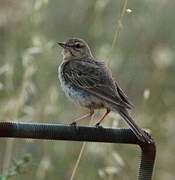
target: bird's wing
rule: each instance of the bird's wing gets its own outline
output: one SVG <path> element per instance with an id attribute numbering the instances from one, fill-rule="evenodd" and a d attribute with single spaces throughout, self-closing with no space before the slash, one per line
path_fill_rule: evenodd
<path id="1" fill-rule="evenodd" d="M 115 85 L 118 93 L 121 99 L 131 107 L 135 107 L 134 106 L 129 100 L 127 96 L 118 84 L 119 83 L 115 82 Z"/>
<path id="2" fill-rule="evenodd" d="M 127 100 L 126 96 L 123 95 L 121 90 L 118 86 L 116 87 L 115 83 L 113 80 L 111 75 L 103 63 L 95 61 L 83 61 L 73 60 L 75 61 L 70 61 L 67 65 L 69 66 L 65 72 L 64 75 L 66 79 L 74 85 L 86 91 L 99 98 L 104 100 L 109 103 L 111 103 L 119 107 L 124 108 L 131 108 L 131 107 Z"/>

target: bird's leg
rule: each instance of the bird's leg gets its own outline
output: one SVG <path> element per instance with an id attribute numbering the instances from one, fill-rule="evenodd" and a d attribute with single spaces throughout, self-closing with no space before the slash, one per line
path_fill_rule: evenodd
<path id="1" fill-rule="evenodd" d="M 73 121 L 70 125 L 74 125 L 74 127 L 77 123 L 78 122 L 87 118 L 89 118 L 94 114 L 94 110 L 92 109 L 91 108 L 89 113 L 78 118 L 74 120 Z"/>
<path id="2" fill-rule="evenodd" d="M 97 127 L 99 127 L 100 124 L 104 119 L 110 112 L 110 109 L 107 108 L 105 113 L 101 118 L 95 125 Z"/>

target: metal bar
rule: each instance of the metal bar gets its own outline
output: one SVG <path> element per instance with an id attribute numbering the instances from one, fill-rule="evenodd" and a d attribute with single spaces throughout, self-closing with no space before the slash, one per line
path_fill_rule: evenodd
<path id="1" fill-rule="evenodd" d="M 105 128 L 101 127 L 95 128 L 97 127 L 81 126 L 74 126 L 57 124 L 39 123 L 29 123 L 9 122 L 0 122 L 0 137 L 17 138 L 28 138 L 37 139 L 58 140 L 81 141 L 97 142 L 114 143 L 131 144 L 135 144 L 140 146 L 142 151 L 141 163 L 140 164 L 138 180 L 151 180 L 152 176 L 155 158 L 156 152 L 156 147 L 154 141 L 152 143 L 148 143 L 140 142 L 133 133 L 130 129 L 123 129 Z"/>

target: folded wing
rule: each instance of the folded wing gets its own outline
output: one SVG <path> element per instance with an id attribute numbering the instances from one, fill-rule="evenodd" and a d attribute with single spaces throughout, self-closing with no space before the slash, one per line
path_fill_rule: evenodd
<path id="1" fill-rule="evenodd" d="M 130 109 L 132 106 L 127 97 L 123 92 L 121 89 L 113 79 L 111 74 L 107 69 L 103 63 L 97 61 L 87 60 L 86 61 L 74 60 L 75 61 L 70 61 L 67 65 L 69 70 L 65 71 L 67 70 L 65 69 L 64 77 L 75 86 L 76 86 L 84 90 L 101 99 L 105 100 L 105 101 L 121 108 L 126 108 Z"/>

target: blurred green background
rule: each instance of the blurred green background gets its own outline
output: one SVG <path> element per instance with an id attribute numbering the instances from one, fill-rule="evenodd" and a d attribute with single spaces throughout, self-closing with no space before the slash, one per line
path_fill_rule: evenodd
<path id="1" fill-rule="evenodd" d="M 174 168 L 175 164 L 175 118 L 175 50 L 175 25 L 174 21 L 175 13 L 175 1 L 169 0 L 129 0 L 126 11 L 120 27 L 118 21 L 125 0 L 76 0 L 72 1 L 64 0 L 0 0 L 0 121 L 46 122 L 53 123 L 69 123 L 73 119 L 86 112 L 86 110 L 75 105 L 68 101 L 61 89 L 57 77 L 57 67 L 62 62 L 61 49 L 57 47 L 56 42 L 65 40 L 70 37 L 79 37 L 84 39 L 89 43 L 96 58 L 106 61 L 109 65 L 120 85 L 126 92 L 135 106 L 132 114 L 139 126 L 149 129 L 156 141 L 158 150 L 154 175 L 154 180 L 173 180 L 175 176 Z M 71 174 L 83 143 L 73 142 L 8 139 L 1 139 L 0 144 L 0 174 L 9 179 L 32 179 L 45 180 L 58 179 L 65 180 L 70 179 Z M 140 150 L 134 146 L 93 143 L 87 143 L 75 177 L 76 180 L 91 180 L 100 179 L 111 180 L 115 179 L 132 180 L 136 179 L 140 154 Z M 104 126 L 120 127 L 124 125 L 118 116 L 112 113 L 104 123 Z M 111 48 L 117 28 L 120 32 L 116 44 Z M 24 159 L 29 152 L 30 157 L 27 161 Z"/>

